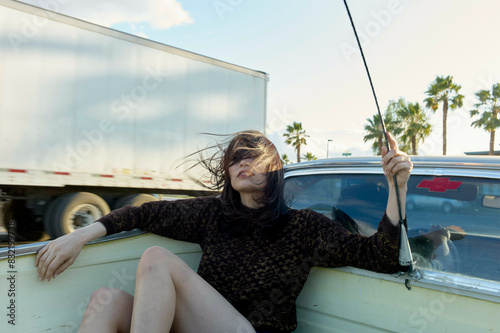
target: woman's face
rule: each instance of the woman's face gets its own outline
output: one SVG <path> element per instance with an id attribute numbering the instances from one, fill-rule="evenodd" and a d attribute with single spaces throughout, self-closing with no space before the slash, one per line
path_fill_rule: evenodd
<path id="1" fill-rule="evenodd" d="M 229 166 L 229 172 L 232 188 L 242 194 L 249 194 L 247 193 L 256 194 L 262 192 L 267 184 L 266 174 L 267 170 L 266 166 L 256 164 L 254 158 L 246 158 Z"/>

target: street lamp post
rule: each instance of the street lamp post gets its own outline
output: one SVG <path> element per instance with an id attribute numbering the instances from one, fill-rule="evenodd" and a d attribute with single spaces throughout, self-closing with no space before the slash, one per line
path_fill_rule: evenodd
<path id="1" fill-rule="evenodd" d="M 327 159 L 329 156 L 329 142 L 334 141 L 332 139 L 328 139 L 327 144 Z"/>

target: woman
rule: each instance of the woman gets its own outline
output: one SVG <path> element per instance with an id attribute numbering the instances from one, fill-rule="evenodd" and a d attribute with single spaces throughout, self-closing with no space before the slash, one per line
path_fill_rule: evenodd
<path id="1" fill-rule="evenodd" d="M 138 228 L 176 239 L 199 243 L 203 253 L 197 275 L 184 262 L 167 250 L 157 247 L 147 248 L 139 262 L 134 296 L 119 290 L 98 289 L 92 296 L 82 321 L 81 332 L 221 332 L 290 332 L 296 328 L 295 302 L 312 266 L 335 267 L 349 265 L 381 272 L 398 271 L 399 215 L 393 176 L 398 178 L 403 214 L 407 182 L 413 165 L 407 155 L 399 150 L 393 138 L 389 136 L 390 151 L 384 149 L 381 163 L 389 184 L 389 195 L 386 212 L 379 225 L 378 232 L 369 238 L 350 233 L 339 224 L 311 210 L 295 210 L 286 208 L 283 198 L 283 172 L 280 157 L 274 145 L 258 131 L 237 133 L 224 151 L 219 163 L 213 168 L 211 163 L 205 163 L 214 178 L 215 185 L 222 188 L 221 197 L 204 197 L 171 202 L 165 201 L 147 203 L 139 207 L 125 207 L 112 212 L 92 225 L 52 241 L 37 254 L 36 263 L 40 280 L 54 278 L 74 262 L 84 244 L 93 239 L 120 231 Z M 98 304 L 104 293 L 114 296 L 105 304 Z"/>

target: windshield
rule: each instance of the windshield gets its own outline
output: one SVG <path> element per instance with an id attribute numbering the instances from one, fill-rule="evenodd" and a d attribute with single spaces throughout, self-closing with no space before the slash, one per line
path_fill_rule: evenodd
<path id="1" fill-rule="evenodd" d="M 440 177 L 412 175 L 408 185 L 406 202 L 410 244 L 419 268 L 442 271 L 493 280 L 500 280 L 500 259 L 497 254 L 497 250 L 500 246 L 500 210 L 492 204 L 487 204 L 500 196 L 500 182 L 488 179 L 468 177 Z M 354 219 L 358 225 L 360 234 L 369 236 L 374 233 L 385 210 L 388 195 L 387 184 L 384 175 L 355 175 L 327 174 L 289 177 L 285 184 L 285 195 L 291 207 L 297 209 L 311 208 L 332 219 L 332 209 L 339 209 Z"/>

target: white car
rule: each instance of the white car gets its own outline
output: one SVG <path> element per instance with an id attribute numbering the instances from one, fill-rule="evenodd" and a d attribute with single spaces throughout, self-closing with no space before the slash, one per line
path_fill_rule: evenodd
<path id="1" fill-rule="evenodd" d="M 463 209 L 468 207 L 468 201 L 462 200 L 457 200 L 439 197 L 435 197 L 427 195 L 409 194 L 406 199 L 406 206 L 408 210 L 423 209 L 436 209 L 444 211 L 446 213 L 457 212 Z"/>
<path id="2" fill-rule="evenodd" d="M 296 302 L 298 326 L 294 333 L 376 332 L 497 332 L 500 325 L 500 255 L 500 159 L 466 158 L 462 159 L 413 157 L 414 167 L 408 189 L 409 195 L 426 193 L 432 197 L 448 197 L 470 203 L 459 213 L 446 213 L 440 210 L 422 208 L 407 211 L 409 231 L 414 253 L 426 257 L 425 247 L 418 243 L 426 238 L 419 232 L 453 225 L 460 226 L 467 233 L 465 238 L 449 237 L 457 253 L 449 251 L 457 272 L 446 271 L 434 265 L 417 267 L 421 277 L 415 276 L 383 274 L 351 267 L 331 268 L 313 267 Z M 0 301 L 4 306 L 4 320 L 0 321 L 0 332 L 13 331 L 9 320 L 17 319 L 15 329 L 19 332 L 77 332 L 84 310 L 93 291 L 101 287 L 119 288 L 133 294 L 135 287 L 135 275 L 139 259 L 147 247 L 155 245 L 170 249 L 195 270 L 202 255 L 200 246 L 134 230 L 105 237 L 85 246 L 75 263 L 54 281 L 49 283 L 38 280 L 34 263 L 36 252 L 47 242 L 0 249 L 0 266 L 5 268 L 0 274 L 0 280 L 9 282 L 0 296 Z M 334 206 L 343 210 L 357 222 L 361 233 L 372 233 L 383 213 L 387 197 L 386 182 L 379 164 L 380 158 L 374 157 L 365 159 L 347 158 L 308 162 L 287 166 L 285 172 L 285 191 L 293 207 L 312 208 L 330 216 Z M 259 305 L 265 313 L 272 314 L 276 298 L 272 292 L 269 300 Z M 300 273 L 308 270 L 312 262 L 308 259 L 293 269 Z M 440 259 L 428 258 L 427 262 L 433 264 Z M 11 289 L 16 291 L 15 297 L 10 293 Z"/>

